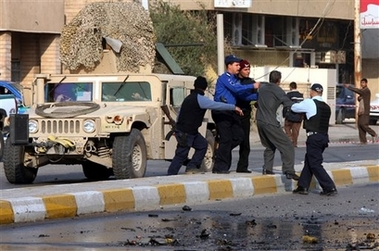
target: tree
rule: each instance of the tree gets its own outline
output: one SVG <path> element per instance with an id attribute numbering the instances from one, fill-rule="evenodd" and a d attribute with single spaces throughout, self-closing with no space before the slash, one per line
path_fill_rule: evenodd
<path id="1" fill-rule="evenodd" d="M 173 5 L 159 0 L 156 4 L 150 7 L 150 14 L 157 39 L 157 42 L 164 43 L 172 56 L 182 69 L 186 75 L 191 75 L 195 76 L 204 75 L 207 67 L 210 66 L 215 70 L 217 66 L 217 45 L 216 22 L 216 16 L 214 12 L 206 11 L 202 5 L 202 10 L 196 11 L 181 11 L 178 5 Z M 230 51 L 228 43 L 225 43 L 226 51 Z"/>

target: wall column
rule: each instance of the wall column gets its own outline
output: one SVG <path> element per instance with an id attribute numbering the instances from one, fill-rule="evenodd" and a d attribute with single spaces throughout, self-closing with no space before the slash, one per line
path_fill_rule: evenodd
<path id="1" fill-rule="evenodd" d="M 12 56 L 11 52 L 12 38 L 12 33 L 10 32 L 0 32 L 0 75 L 0 79 L 5 80 L 11 80 L 11 60 Z"/>

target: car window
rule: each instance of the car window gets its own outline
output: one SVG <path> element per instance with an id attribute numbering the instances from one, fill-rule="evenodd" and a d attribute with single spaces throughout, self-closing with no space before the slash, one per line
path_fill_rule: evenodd
<path id="1" fill-rule="evenodd" d="M 354 98 L 354 96 L 355 94 L 350 90 L 346 88 L 345 89 L 345 96 L 346 96 L 350 99 Z"/>
<path id="2" fill-rule="evenodd" d="M 110 102 L 137 101 L 151 101 L 151 88 L 150 83 L 146 82 L 102 82 L 102 101 Z"/>
<path id="3" fill-rule="evenodd" d="M 345 86 L 336 86 L 336 98 L 345 99 L 353 99 L 354 97 L 354 93 L 350 90 L 349 89 L 344 87 Z"/>
<path id="4" fill-rule="evenodd" d="M 339 98 L 343 98 L 343 86 L 336 86 L 336 97 Z"/>

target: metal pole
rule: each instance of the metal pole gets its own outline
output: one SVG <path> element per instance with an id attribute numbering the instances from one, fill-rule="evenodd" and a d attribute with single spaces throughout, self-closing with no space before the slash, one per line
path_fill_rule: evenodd
<path id="1" fill-rule="evenodd" d="M 358 87 L 361 79 L 362 71 L 361 63 L 362 61 L 361 57 L 362 57 L 361 39 L 360 18 L 360 0 L 355 0 L 354 30 L 354 86 Z M 357 128 L 358 124 L 358 115 L 356 112 L 355 121 L 356 121 L 355 125 Z M 356 102 L 356 107 L 358 107 L 359 103 L 357 99 Z"/>
<path id="2" fill-rule="evenodd" d="M 217 14 L 217 48 L 218 54 L 218 74 L 219 76 L 223 74 L 224 70 L 224 31 L 223 18 L 223 14 Z"/>
<path id="3" fill-rule="evenodd" d="M 354 73 L 355 79 L 354 77 L 355 83 L 353 84 L 357 87 L 360 82 L 362 75 L 362 65 L 361 67 L 362 59 L 361 36 L 360 21 L 360 0 L 355 0 L 355 8 L 354 29 L 354 67 L 355 75 Z"/>

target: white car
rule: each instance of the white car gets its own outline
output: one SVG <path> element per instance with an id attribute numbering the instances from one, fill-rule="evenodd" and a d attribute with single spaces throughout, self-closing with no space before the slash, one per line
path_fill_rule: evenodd
<path id="1" fill-rule="evenodd" d="M 372 101 L 371 100 L 370 107 L 370 119 L 369 124 L 372 125 L 376 125 L 376 124 L 379 119 L 379 93 L 376 93 L 376 99 Z"/>

